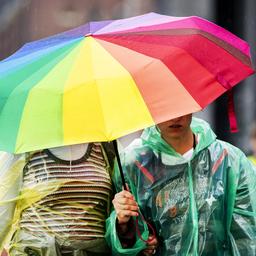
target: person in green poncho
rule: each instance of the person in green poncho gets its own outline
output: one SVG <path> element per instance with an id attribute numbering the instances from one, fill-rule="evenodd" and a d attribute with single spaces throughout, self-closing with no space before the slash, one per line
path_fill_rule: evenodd
<path id="1" fill-rule="evenodd" d="M 218 140 L 208 124 L 203 120 L 195 118 L 190 114 L 160 124 L 156 126 L 145 129 L 141 137 L 133 142 L 121 155 L 121 159 L 125 174 L 125 178 L 131 192 L 122 191 L 117 170 L 115 181 L 118 192 L 113 201 L 115 209 L 107 221 L 107 232 L 106 237 L 111 247 L 113 255 L 138 255 L 142 249 L 149 234 L 146 222 L 154 226 L 158 244 L 151 247 L 155 255 L 167 256 L 174 255 L 243 255 L 251 256 L 256 255 L 256 170 L 241 150 L 226 142 Z M 133 243 L 125 248 L 120 245 L 127 235 L 130 240 L 133 234 Z M 135 218 L 139 218 L 139 226 L 135 224 Z M 141 220 L 140 215 L 144 216 L 145 220 Z"/>

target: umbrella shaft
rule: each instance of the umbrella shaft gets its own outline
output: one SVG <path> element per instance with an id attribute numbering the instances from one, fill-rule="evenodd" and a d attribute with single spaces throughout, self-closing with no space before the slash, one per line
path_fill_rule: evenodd
<path id="1" fill-rule="evenodd" d="M 122 183 L 124 190 L 127 190 L 126 184 L 123 171 L 119 155 L 118 151 L 117 140 L 114 140 L 113 143 L 115 151 L 117 161 L 119 170 L 120 171 L 120 175 L 121 177 Z"/>

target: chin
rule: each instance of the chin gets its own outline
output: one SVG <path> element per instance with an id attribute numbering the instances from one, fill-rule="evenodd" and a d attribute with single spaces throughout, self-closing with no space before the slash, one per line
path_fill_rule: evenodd
<path id="1" fill-rule="evenodd" d="M 166 132 L 166 137 L 168 137 L 172 139 L 177 139 L 183 136 L 183 133 L 181 132 L 168 132 L 167 134 Z"/>

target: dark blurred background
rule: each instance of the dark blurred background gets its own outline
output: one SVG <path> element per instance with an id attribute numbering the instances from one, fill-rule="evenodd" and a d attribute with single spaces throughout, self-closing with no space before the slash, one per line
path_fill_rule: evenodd
<path id="1" fill-rule="evenodd" d="M 93 20 L 115 19 L 138 15 L 148 12 L 156 12 L 172 16 L 188 16 L 195 15 L 200 16 L 216 23 L 222 26 L 248 42 L 250 43 L 253 62 L 255 68 L 256 52 L 256 0 L 137 0 L 0 0 L 0 59 L 7 57 L 21 47 L 24 43 L 67 30 Z M 250 150 L 249 139 L 249 134 L 250 126 L 256 118 L 256 75 L 253 75 L 239 85 L 235 87 L 234 92 L 235 107 L 238 121 L 239 132 L 234 134 L 230 134 L 227 110 L 227 96 L 224 95 L 204 110 L 196 115 L 210 122 L 219 138 L 230 142 L 244 150 L 248 154 Z"/>

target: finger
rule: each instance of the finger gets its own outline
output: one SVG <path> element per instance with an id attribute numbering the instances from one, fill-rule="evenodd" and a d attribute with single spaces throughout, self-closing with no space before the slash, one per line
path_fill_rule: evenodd
<path id="1" fill-rule="evenodd" d="M 120 210 L 122 211 L 116 211 L 118 218 L 121 219 L 133 216 L 135 217 L 138 216 L 138 213 L 134 211 L 124 210 Z"/>
<path id="2" fill-rule="evenodd" d="M 157 238 L 153 236 L 154 235 L 150 235 L 148 239 L 149 241 L 147 243 L 148 245 L 152 245 L 156 246 L 158 243 L 158 242 Z M 152 238 L 154 237 L 154 239 Z"/>
<path id="3" fill-rule="evenodd" d="M 155 249 L 149 249 L 147 248 L 142 251 L 145 253 L 150 253 Z"/>
<path id="4" fill-rule="evenodd" d="M 112 200 L 119 204 L 128 205 L 138 206 L 137 202 L 135 200 L 126 198 L 120 198 L 122 197 L 118 198 L 116 198 Z"/>
<path id="5" fill-rule="evenodd" d="M 156 249 L 152 249 L 154 250 L 149 250 L 147 253 L 148 256 L 154 255 L 156 253 Z"/>
<path id="6" fill-rule="evenodd" d="M 123 191 L 120 192 L 115 195 L 115 198 L 121 198 L 119 197 L 123 198 L 123 197 L 127 198 L 134 199 L 134 196 L 128 191 L 123 190 Z"/>
<path id="7" fill-rule="evenodd" d="M 145 250 L 144 249 L 143 254 L 145 256 L 150 256 L 151 254 L 151 253 Z"/>
<path id="8" fill-rule="evenodd" d="M 156 249 L 156 246 L 150 245 L 152 246 L 147 246 L 147 250 L 152 250 Z"/>
<path id="9" fill-rule="evenodd" d="M 120 197 L 116 197 L 111 201 L 116 202 L 120 204 L 125 204 L 134 205 L 138 205 L 136 201 L 132 198 L 123 197 L 119 196 Z"/>
<path id="10" fill-rule="evenodd" d="M 133 206 L 139 209 L 137 202 L 132 199 L 130 199 L 122 197 L 115 197 L 112 201 L 112 202 L 115 207 L 115 205 L 119 206 L 117 205 Z"/>
<path id="11" fill-rule="evenodd" d="M 114 205 L 115 209 L 122 210 L 127 210 L 134 211 L 138 212 L 139 209 L 137 205 L 132 205 L 124 204 L 114 203 Z"/>
<path id="12" fill-rule="evenodd" d="M 121 199 L 115 198 L 117 199 L 113 199 L 112 202 L 113 205 L 116 210 L 118 209 L 121 210 L 129 210 L 138 211 L 139 209 L 139 208 L 136 202 L 132 200 L 126 199 Z"/>
<path id="13" fill-rule="evenodd" d="M 155 250 L 149 250 L 145 249 L 143 252 L 143 255 L 148 256 L 150 256 L 154 254 L 155 252 Z"/>

